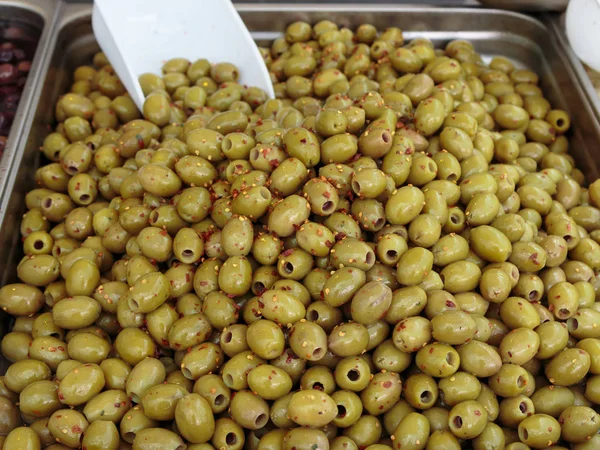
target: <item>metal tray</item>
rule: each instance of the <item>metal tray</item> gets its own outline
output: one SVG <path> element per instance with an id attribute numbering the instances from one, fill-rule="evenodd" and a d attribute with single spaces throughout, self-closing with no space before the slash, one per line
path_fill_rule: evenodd
<path id="1" fill-rule="evenodd" d="M 32 102 L 39 96 L 37 84 L 42 77 L 44 72 L 43 67 L 45 56 L 51 43 L 51 36 L 54 24 L 60 16 L 62 2 L 58 0 L 14 0 L 0 3 L 0 21 L 18 24 L 34 30 L 38 33 L 38 39 L 27 82 L 24 86 L 14 120 L 10 130 L 2 158 L 0 160 L 0 196 L 3 191 L 4 185 L 3 181 L 9 171 L 15 156 L 18 151 L 21 138 L 24 134 L 29 115 L 27 113 Z"/>
<path id="2" fill-rule="evenodd" d="M 429 38 L 440 46 L 453 39 L 467 39 L 473 42 L 477 50 L 485 56 L 504 55 L 519 65 L 533 69 L 541 75 L 541 86 L 551 102 L 557 107 L 566 109 L 572 116 L 575 125 L 571 137 L 573 153 L 579 166 L 591 181 L 599 177 L 600 165 L 592 155 L 600 140 L 600 123 L 593 113 L 583 91 L 578 85 L 568 58 L 544 23 L 530 17 L 511 12 L 482 9 L 462 9 L 418 8 L 387 5 L 267 5 L 247 4 L 236 6 L 258 43 L 265 43 L 281 34 L 289 23 L 298 20 L 313 22 L 324 19 L 330 19 L 344 26 L 353 27 L 366 22 L 374 24 L 379 28 L 397 26 L 405 30 L 406 39 L 422 36 Z M 4 182 L 5 191 L 0 204 L 0 247 L 5 250 L 0 262 L 0 284 L 15 281 L 15 267 L 21 255 L 19 229 L 19 221 L 25 211 L 24 198 L 26 192 L 34 187 L 34 172 L 41 162 L 39 148 L 53 123 L 53 107 L 58 98 L 70 86 L 72 72 L 77 65 L 89 63 L 93 54 L 98 50 L 91 28 L 91 6 L 84 4 L 65 5 L 52 42 L 47 47 L 48 54 L 44 71 L 34 79 L 36 99 L 25 118 L 24 137 L 19 144 L 11 170 Z"/>
<path id="3" fill-rule="evenodd" d="M 596 116 L 600 121 L 600 96 L 596 90 L 583 64 L 572 50 L 566 35 L 564 15 L 559 16 L 547 15 L 546 20 L 552 33 L 556 38 L 559 46 L 566 56 L 579 82 L 580 86 L 585 93 Z"/>

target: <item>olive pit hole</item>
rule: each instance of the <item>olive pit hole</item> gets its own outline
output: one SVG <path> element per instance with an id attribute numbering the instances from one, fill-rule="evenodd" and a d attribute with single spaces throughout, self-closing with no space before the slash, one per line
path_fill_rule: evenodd
<path id="1" fill-rule="evenodd" d="M 568 245 L 573 239 L 574 238 L 570 235 L 566 235 L 563 237 L 564 239 L 567 243 Z"/>
<path id="2" fill-rule="evenodd" d="M 323 355 L 324 351 L 324 349 L 320 347 L 316 347 L 313 351 L 313 357 L 315 357 L 319 358 Z"/>
<path id="3" fill-rule="evenodd" d="M 365 259 L 366 263 L 370 265 L 375 263 L 375 256 L 373 252 L 367 252 Z"/>
<path id="4" fill-rule="evenodd" d="M 70 175 L 74 176 L 75 175 L 78 173 L 77 167 L 72 165 L 67 167 L 66 167 L 65 171 Z"/>
<path id="5" fill-rule="evenodd" d="M 43 208 L 48 209 L 52 206 L 52 200 L 51 198 L 47 198 L 43 200 L 42 205 Z"/>
<path id="6" fill-rule="evenodd" d="M 193 250 L 189 249 L 186 249 L 182 251 L 182 256 L 186 258 L 190 258 L 194 256 L 194 254 Z"/>
<path id="7" fill-rule="evenodd" d="M 565 318 L 570 315 L 570 311 L 566 308 L 560 308 L 558 312 L 559 317 L 561 318 Z"/>
<path id="8" fill-rule="evenodd" d="M 454 224 L 458 224 L 459 222 L 460 221 L 458 216 L 453 214 L 450 217 L 450 221 Z"/>
<path id="9" fill-rule="evenodd" d="M 36 240 L 33 244 L 33 246 L 36 250 L 40 250 L 44 247 L 44 243 L 40 240 Z"/>
<path id="10" fill-rule="evenodd" d="M 374 224 L 375 228 L 377 228 L 382 227 L 385 223 L 385 219 L 381 217 L 377 219 Z"/>
<path id="11" fill-rule="evenodd" d="M 521 428 L 523 429 L 519 429 L 519 431 L 521 435 L 521 439 L 524 441 L 528 439 L 528 432 L 526 428 Z"/>
<path id="12" fill-rule="evenodd" d="M 532 300 L 536 300 L 538 298 L 539 292 L 536 290 L 531 290 L 529 294 L 529 299 Z"/>
<path id="13" fill-rule="evenodd" d="M 268 420 L 268 416 L 266 414 L 262 413 L 256 417 L 254 422 L 257 427 L 261 428 L 265 426 Z"/>
<path id="14" fill-rule="evenodd" d="M 232 339 L 232 333 L 229 331 L 227 331 L 223 336 L 222 340 L 223 340 L 224 343 L 231 343 Z"/>
<path id="15" fill-rule="evenodd" d="M 222 405 L 225 401 L 225 397 L 223 394 L 219 394 L 215 397 L 214 402 L 214 403 L 217 407 L 218 406 Z"/>
<path id="16" fill-rule="evenodd" d="M 390 142 L 391 142 L 391 134 L 386 130 L 381 134 L 381 138 L 386 144 Z"/>
<path id="17" fill-rule="evenodd" d="M 456 361 L 455 362 L 455 357 L 454 353 L 450 352 L 448 352 L 446 356 L 446 360 L 447 362 L 450 366 L 454 366 Z"/>
<path id="18" fill-rule="evenodd" d="M 322 210 L 325 212 L 330 211 L 334 206 L 333 202 L 331 201 L 325 201 L 322 206 Z"/>
<path id="19" fill-rule="evenodd" d="M 324 391 L 324 387 L 322 383 L 318 382 L 316 382 L 312 385 L 312 389 L 318 390 L 320 391 Z"/>
<path id="20" fill-rule="evenodd" d="M 575 318 L 571 318 L 567 319 L 567 327 L 569 331 L 574 331 L 578 329 L 578 320 Z"/>
<path id="21" fill-rule="evenodd" d="M 51 332 L 49 336 L 57 339 L 61 339 L 61 337 L 59 333 L 55 332 L 52 333 Z"/>
<path id="22" fill-rule="evenodd" d="M 156 223 L 158 219 L 158 215 L 159 215 L 157 211 L 155 210 L 151 212 L 149 216 L 149 222 L 150 224 L 154 224 Z"/>
<path id="23" fill-rule="evenodd" d="M 337 413 L 337 418 L 342 419 L 346 416 L 347 412 L 345 407 L 342 405 L 337 405 L 338 415 Z"/>
<path id="24" fill-rule="evenodd" d="M 271 198 L 270 192 L 267 188 L 263 187 L 259 189 L 259 192 L 262 198 L 267 200 Z"/>
<path id="25" fill-rule="evenodd" d="M 259 293 L 264 291 L 265 290 L 265 286 L 264 283 L 258 281 L 253 284 L 253 288 L 255 292 Z"/>
<path id="26" fill-rule="evenodd" d="M 357 381 L 360 377 L 360 373 L 359 371 L 355 369 L 351 369 L 348 373 L 347 376 L 350 381 Z"/>
<path id="27" fill-rule="evenodd" d="M 564 119 L 560 118 L 558 120 L 557 118 L 556 124 L 559 128 L 563 126 L 565 122 Z"/>
<path id="28" fill-rule="evenodd" d="M 352 184 L 352 188 L 358 195 L 360 192 L 361 188 L 360 183 L 356 181 L 352 181 L 351 186 Z"/>
<path id="29" fill-rule="evenodd" d="M 186 367 L 184 367 L 181 369 L 183 374 L 187 379 L 191 379 L 192 381 L 194 379 L 193 375 L 190 370 Z"/>
<path id="30" fill-rule="evenodd" d="M 430 172 L 435 173 L 437 172 L 437 168 L 434 162 L 430 161 L 428 165 L 428 168 Z"/>
<path id="31" fill-rule="evenodd" d="M 319 315 L 317 311 L 316 310 L 312 310 L 308 312 L 307 316 L 308 320 L 313 322 L 318 320 L 319 319 Z"/>
<path id="32" fill-rule="evenodd" d="M 92 197 L 88 194 L 82 194 L 79 198 L 80 202 L 84 203 L 88 202 L 91 198 Z"/>
<path id="33" fill-rule="evenodd" d="M 463 423 L 463 421 L 461 417 L 459 416 L 455 416 L 453 420 L 453 425 L 454 423 L 455 428 L 459 429 L 462 427 Z"/>
<path id="34" fill-rule="evenodd" d="M 233 377 L 231 374 L 228 373 L 223 375 L 223 380 L 226 385 L 231 388 L 234 382 Z"/>
<path id="35" fill-rule="evenodd" d="M 137 301 L 135 299 L 131 298 L 129 298 L 128 304 L 130 309 L 134 311 L 134 312 L 138 310 L 139 305 Z"/>
<path id="36" fill-rule="evenodd" d="M 294 267 L 292 263 L 288 261 L 284 263 L 283 267 L 284 271 L 288 274 L 292 274 L 294 270 Z"/>
<path id="37" fill-rule="evenodd" d="M 528 410 L 527 405 L 525 402 L 521 402 L 519 405 L 519 409 L 522 414 L 525 414 L 527 411 Z"/>
<path id="38" fill-rule="evenodd" d="M 398 254 L 398 252 L 394 250 L 389 250 L 386 252 L 386 256 L 391 259 L 393 259 L 397 258 Z"/>
<path id="39" fill-rule="evenodd" d="M 457 181 L 458 177 L 455 173 L 450 173 L 446 178 L 447 180 L 452 182 Z"/>
<path id="40" fill-rule="evenodd" d="M 230 446 L 234 445 L 237 441 L 237 436 L 232 432 L 228 432 L 225 438 L 225 442 Z"/>
<path id="41" fill-rule="evenodd" d="M 431 402 L 433 398 L 433 396 L 431 392 L 427 390 L 425 390 L 420 394 L 420 398 L 421 402 L 426 404 Z"/>
<path id="42" fill-rule="evenodd" d="M 136 436 L 136 433 L 129 431 L 131 432 L 128 432 L 124 433 L 123 438 L 129 442 L 133 442 Z M 135 402 L 135 399 L 134 400 Z"/>
<path id="43" fill-rule="evenodd" d="M 230 138 L 225 138 L 222 142 L 221 144 L 222 150 L 228 151 L 229 150 L 232 148 L 232 143 Z"/>
<path id="44" fill-rule="evenodd" d="M 525 387 L 527 383 L 527 379 L 526 377 L 521 375 L 517 379 L 517 385 L 520 389 L 521 388 Z"/>

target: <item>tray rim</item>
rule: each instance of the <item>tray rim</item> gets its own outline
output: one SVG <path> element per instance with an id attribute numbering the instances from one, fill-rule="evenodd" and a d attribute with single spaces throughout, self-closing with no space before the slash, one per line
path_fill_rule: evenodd
<path id="1" fill-rule="evenodd" d="M 46 74 L 48 54 L 53 48 L 53 41 L 52 37 L 63 9 L 62 0 L 12 0 L 0 3 L 0 8 L 5 7 L 23 9 L 39 16 L 43 22 L 39 30 L 40 34 L 32 62 L 31 68 L 24 86 L 14 120 L 9 133 L 4 153 L 0 159 L 0 199 L 4 197 L 14 162 L 23 150 L 23 143 L 28 133 L 28 126 L 30 122 L 31 108 L 39 97 L 40 87 L 38 82 L 40 78 Z"/>
<path id="2" fill-rule="evenodd" d="M 585 94 L 592 109 L 596 117 L 600 120 L 600 97 L 596 91 L 580 59 L 576 56 L 569 43 L 564 28 L 561 24 L 561 18 L 546 14 L 548 27 L 556 38 L 557 44 L 568 59 L 569 65 L 573 70 L 579 85 Z"/>

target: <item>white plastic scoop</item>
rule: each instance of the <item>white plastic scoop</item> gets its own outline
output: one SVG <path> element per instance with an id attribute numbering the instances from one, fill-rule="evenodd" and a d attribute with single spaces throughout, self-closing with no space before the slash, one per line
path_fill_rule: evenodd
<path id="1" fill-rule="evenodd" d="M 140 111 L 145 100 L 137 78 L 144 73 L 160 74 L 162 64 L 171 58 L 184 57 L 192 62 L 203 57 L 212 63 L 229 62 L 236 65 L 240 72 L 240 83 L 261 88 L 273 99 L 274 93 L 267 68 L 259 51 L 248 30 L 230 0 L 94 0 L 92 26 L 96 39 Z"/>
<path id="2" fill-rule="evenodd" d="M 571 46 L 578 58 L 596 71 L 600 71 L 600 47 L 598 44 L 598 37 L 600 34 L 600 0 L 570 0 L 566 14 L 566 32 Z"/>

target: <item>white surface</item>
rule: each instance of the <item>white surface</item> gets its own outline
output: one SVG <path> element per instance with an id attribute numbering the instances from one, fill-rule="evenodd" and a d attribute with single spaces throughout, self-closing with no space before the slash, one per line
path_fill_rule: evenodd
<path id="1" fill-rule="evenodd" d="M 147 72 L 160 74 L 163 62 L 174 57 L 182 57 L 194 61 L 200 58 L 207 58 L 211 63 L 228 62 L 237 65 L 240 71 L 240 83 L 261 88 L 273 99 L 274 93 L 267 69 L 256 45 L 230 0 L 94 0 L 92 25 L 96 39 L 138 107 L 142 109 L 144 97 L 138 82 L 138 76 Z"/>
<path id="2" fill-rule="evenodd" d="M 595 70 L 600 72 L 600 0 L 571 0 L 567 8 L 566 17 L 566 32 L 571 46 L 578 57 L 589 66 Z"/>

